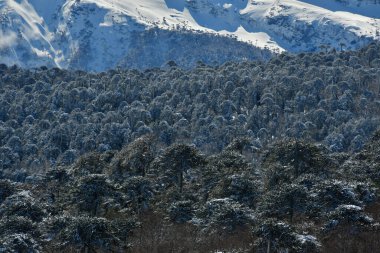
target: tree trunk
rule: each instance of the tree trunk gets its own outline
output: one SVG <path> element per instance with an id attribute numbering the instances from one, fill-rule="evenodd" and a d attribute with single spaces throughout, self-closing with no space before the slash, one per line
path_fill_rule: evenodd
<path id="1" fill-rule="evenodd" d="M 98 197 L 95 202 L 95 204 L 93 212 L 93 217 L 96 217 L 98 213 L 98 209 L 99 203 Z"/>
<path id="2" fill-rule="evenodd" d="M 81 251 L 83 253 L 89 253 L 89 248 L 87 245 L 83 247 Z"/>
<path id="3" fill-rule="evenodd" d="M 271 243 L 269 239 L 267 242 L 267 253 L 270 253 L 270 243 Z"/>
<path id="4" fill-rule="evenodd" d="M 179 183 L 180 193 L 182 193 L 183 187 L 183 171 L 181 170 L 179 174 Z"/>
<path id="5" fill-rule="evenodd" d="M 291 225 L 293 223 L 294 211 L 294 199 L 292 196 L 290 203 L 290 221 Z"/>

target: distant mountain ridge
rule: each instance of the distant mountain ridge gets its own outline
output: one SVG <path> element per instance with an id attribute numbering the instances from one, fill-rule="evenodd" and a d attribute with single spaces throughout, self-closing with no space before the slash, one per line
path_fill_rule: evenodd
<path id="1" fill-rule="evenodd" d="M 168 60 L 177 60 L 194 63 L 201 54 L 200 61 L 221 63 L 226 60 L 265 58 L 268 54 L 261 55 L 260 49 L 267 49 L 274 52 L 289 51 L 293 52 L 306 51 L 314 51 L 326 46 L 339 49 L 356 49 L 380 37 L 380 5 L 378 1 L 343 0 L 339 1 L 295 0 L 144 0 L 137 1 L 127 0 L 59 0 L 55 1 L 41 0 L 5 0 L 0 2 L 0 62 L 10 65 L 15 64 L 25 67 L 35 67 L 43 65 L 97 71 L 103 71 L 119 65 L 138 68 L 159 66 Z M 156 33 L 149 32 L 153 27 L 168 32 Z M 150 57 L 138 58 L 141 52 L 149 52 Z M 209 50 L 203 43 L 201 48 L 197 41 L 208 44 L 213 50 Z M 218 37 L 204 39 L 213 33 Z M 219 36 L 226 36 L 225 41 Z M 136 40 L 141 44 L 136 47 Z M 249 51 L 245 57 L 244 50 Z M 226 40 L 234 41 L 227 44 Z M 212 51 L 212 55 L 207 54 Z"/>

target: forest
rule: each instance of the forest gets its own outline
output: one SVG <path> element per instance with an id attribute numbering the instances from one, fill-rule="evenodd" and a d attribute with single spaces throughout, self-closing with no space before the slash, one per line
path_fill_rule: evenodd
<path id="1" fill-rule="evenodd" d="M 184 69 L 174 61 L 169 61 L 162 67 L 143 70 L 119 68 L 99 73 L 42 67 L 29 70 L 0 64 L 0 252 L 277 252 L 379 252 L 380 246 L 378 187 L 380 183 L 380 43 L 373 43 L 357 51 L 324 50 L 316 53 L 282 53 L 266 61 L 231 61 L 217 66 L 198 61 L 195 67 Z"/>

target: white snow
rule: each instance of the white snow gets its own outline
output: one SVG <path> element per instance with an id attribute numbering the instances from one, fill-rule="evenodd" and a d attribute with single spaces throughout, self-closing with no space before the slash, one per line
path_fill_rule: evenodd
<path id="1" fill-rule="evenodd" d="M 229 3 L 224 3 L 223 6 L 224 9 L 230 9 L 233 5 Z"/>
<path id="2" fill-rule="evenodd" d="M 373 4 L 369 1 L 348 0 L 346 5 L 335 1 L 303 0 L 162 0 L 55 0 L 2 0 L 0 4 L 0 21 L 2 25 L 0 32 L 0 62 L 23 64 L 27 66 L 50 63 L 52 65 L 67 67 L 73 61 L 86 57 L 91 69 L 100 71 L 109 67 L 122 57 L 121 53 L 128 52 L 128 39 L 131 32 L 155 26 L 165 29 L 175 29 L 178 25 L 187 29 L 215 33 L 227 36 L 233 36 L 240 40 L 262 48 L 267 48 L 276 52 L 287 50 L 294 51 L 313 50 L 323 43 L 338 48 L 340 43 L 345 43 L 347 48 L 355 48 L 366 42 L 365 38 L 380 38 L 380 4 Z M 26 52 L 29 57 L 18 58 Z"/>
<path id="3" fill-rule="evenodd" d="M 0 30 L 0 39 L 1 37 L 0 44 L 0 50 L 4 48 L 12 46 L 15 42 L 17 37 L 15 32 L 9 31 L 6 33 L 2 33 L 4 32 Z"/>
<path id="4" fill-rule="evenodd" d="M 373 18 L 380 18 L 380 11 L 379 4 L 375 4 L 374 1 L 359 0 L 347 0 L 347 4 L 343 4 L 336 1 L 331 1 L 311 0 L 300 0 L 303 2 L 311 4 L 315 6 L 318 6 L 322 8 L 327 9 L 334 12 L 344 12 L 361 15 Z"/>
<path id="5" fill-rule="evenodd" d="M 312 243 L 317 246 L 320 246 L 320 244 L 317 239 L 317 238 L 311 235 L 301 235 L 299 234 L 296 236 L 298 240 L 301 244 Z"/>
<path id="6" fill-rule="evenodd" d="M 341 205 L 340 208 L 348 210 L 357 211 L 362 211 L 362 208 L 360 206 L 354 205 Z"/>

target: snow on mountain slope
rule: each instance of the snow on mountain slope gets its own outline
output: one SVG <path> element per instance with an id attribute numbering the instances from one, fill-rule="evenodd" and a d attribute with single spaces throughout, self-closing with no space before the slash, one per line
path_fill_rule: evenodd
<path id="1" fill-rule="evenodd" d="M 28 67 L 39 65 L 53 65 L 60 66 L 56 61 L 55 63 L 56 52 L 50 42 L 51 38 L 54 36 L 43 23 L 43 20 L 35 10 L 34 7 L 25 1 L 18 2 L 14 1 L 5 1 L 0 3 L 1 36 L 0 61 L 9 64 L 16 64 Z"/>
<path id="2" fill-rule="evenodd" d="M 334 11 L 306 3 L 305 1 L 289 0 L 285 1 L 259 0 L 248 6 L 241 13 L 252 25 L 253 29 L 260 29 L 267 32 L 280 46 L 289 51 L 317 50 L 320 45 L 325 44 L 339 49 L 339 44 L 344 43 L 347 48 L 356 48 L 362 46 L 367 43 L 370 38 L 379 38 L 378 32 L 380 25 L 380 20 L 344 11 Z M 372 7 L 380 12 L 380 5 L 376 5 Z M 332 1 L 332 5 L 336 4 Z"/>
<path id="3" fill-rule="evenodd" d="M 343 12 L 347 12 L 361 15 L 373 18 L 380 18 L 380 12 L 378 7 L 380 3 L 378 0 L 344 0 L 332 1 L 310 0 L 301 0 L 304 2 L 336 12 L 340 11 Z"/>
<path id="4" fill-rule="evenodd" d="M 256 46 L 278 52 L 285 50 L 294 51 L 315 51 L 322 45 L 338 48 L 344 45 L 348 49 L 360 47 L 371 40 L 379 38 L 380 22 L 380 5 L 373 1 L 343 0 L 337 1 L 297 0 L 132 0 L 0 0 L 0 62 L 28 67 L 44 65 L 100 71 L 114 67 L 123 60 L 125 55 L 130 54 L 131 49 L 132 38 L 152 27 L 173 31 L 186 29 L 194 32 L 199 31 L 233 37 Z M 153 50 L 166 50 L 158 47 Z"/>

